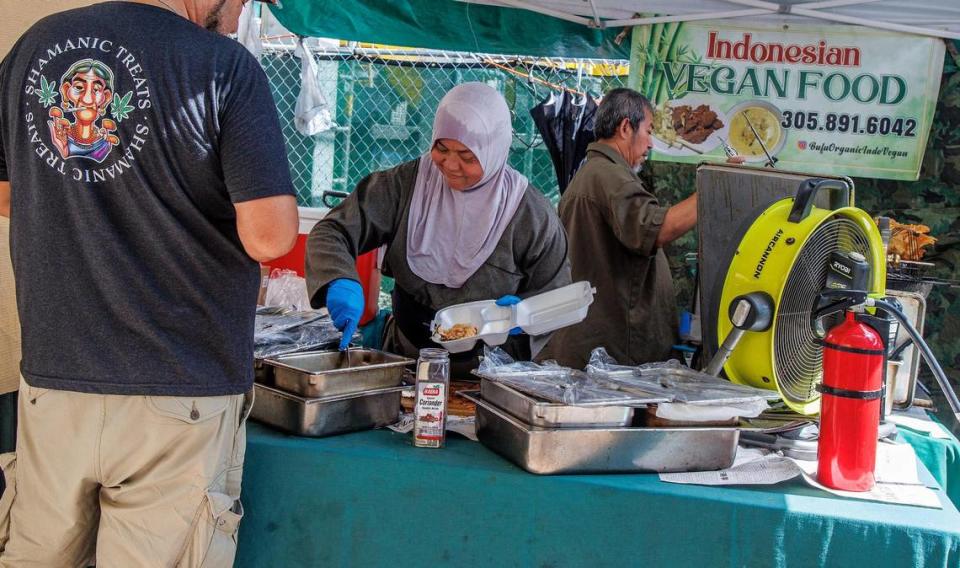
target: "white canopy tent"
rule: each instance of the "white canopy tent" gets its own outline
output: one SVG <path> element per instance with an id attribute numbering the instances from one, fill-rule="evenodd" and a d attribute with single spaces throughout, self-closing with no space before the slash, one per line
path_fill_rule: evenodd
<path id="1" fill-rule="evenodd" d="M 753 20 L 782 22 L 786 24 L 808 22 L 812 19 L 833 23 L 864 26 L 907 33 L 954 39 L 960 39 L 960 0 L 653 0 L 457 0 L 464 2 L 520 8 L 596 28 L 610 28 L 667 22 L 745 18 Z M 656 14 L 656 17 L 637 17 L 638 14 Z"/>

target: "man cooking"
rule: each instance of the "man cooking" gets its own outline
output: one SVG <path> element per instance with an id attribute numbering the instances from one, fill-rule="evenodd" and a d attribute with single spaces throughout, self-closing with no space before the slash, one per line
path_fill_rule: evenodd
<path id="1" fill-rule="evenodd" d="M 567 232 L 574 281 L 589 280 L 598 291 L 587 318 L 578 325 L 559 330 L 541 355 L 540 359 L 554 359 L 566 366 L 582 369 L 588 361 L 591 350 L 601 346 L 621 364 L 632 365 L 668 359 L 677 336 L 678 320 L 671 272 L 663 247 L 677 239 L 695 226 L 697 218 L 697 197 L 695 193 L 672 207 L 663 206 L 643 184 L 637 174 L 652 148 L 653 106 L 642 94 L 630 89 L 620 88 L 612 91 L 603 98 L 596 115 L 595 132 L 598 140 L 588 147 L 587 159 L 570 183 L 559 204 L 560 218 Z"/>

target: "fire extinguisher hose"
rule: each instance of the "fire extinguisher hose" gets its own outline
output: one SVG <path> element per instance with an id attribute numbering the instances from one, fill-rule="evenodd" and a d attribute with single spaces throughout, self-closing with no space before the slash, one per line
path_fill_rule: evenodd
<path id="1" fill-rule="evenodd" d="M 931 370 L 946 398 L 956 419 L 960 422 L 960 402 L 945 373 L 921 335 L 899 308 L 889 302 L 877 299 L 873 301 L 874 306 L 878 307 L 891 314 L 903 325 L 911 339 L 915 342 L 928 366 Z"/>

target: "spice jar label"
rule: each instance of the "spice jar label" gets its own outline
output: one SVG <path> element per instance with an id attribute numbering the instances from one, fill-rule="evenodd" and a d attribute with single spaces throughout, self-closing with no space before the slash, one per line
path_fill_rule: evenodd
<path id="1" fill-rule="evenodd" d="M 417 386 L 417 400 L 414 413 L 415 420 L 414 427 L 414 445 L 422 447 L 441 447 L 443 440 L 445 406 L 447 395 L 445 382 L 436 382 L 420 381 Z"/>

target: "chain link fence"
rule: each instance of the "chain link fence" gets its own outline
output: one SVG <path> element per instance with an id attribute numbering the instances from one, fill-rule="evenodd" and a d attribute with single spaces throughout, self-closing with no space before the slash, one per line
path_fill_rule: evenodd
<path id="1" fill-rule="evenodd" d="M 515 57 L 429 50 L 387 49 L 339 45 L 311 39 L 306 41 L 307 52 L 318 62 L 320 90 L 328 103 L 334 124 L 329 130 L 306 137 L 295 128 L 294 113 L 300 90 L 301 60 L 295 54 L 295 38 L 266 41 L 260 60 L 270 81 L 286 139 L 289 162 L 300 206 L 324 206 L 324 191 L 351 192 L 358 182 L 371 172 L 386 169 L 417 157 L 429 149 L 435 110 L 444 94 L 455 85 L 469 81 L 482 81 L 496 88 L 505 97 L 513 116 L 514 135 L 509 162 L 555 203 L 559 197 L 556 177 L 550 157 L 528 111 L 563 87 L 595 97 L 627 82 L 627 61 Z"/>

